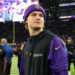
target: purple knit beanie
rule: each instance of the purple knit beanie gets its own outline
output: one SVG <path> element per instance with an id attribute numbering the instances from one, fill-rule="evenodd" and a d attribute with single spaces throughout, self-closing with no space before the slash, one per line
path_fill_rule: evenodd
<path id="1" fill-rule="evenodd" d="M 39 11 L 43 13 L 44 14 L 44 18 L 46 21 L 46 14 L 44 9 L 42 9 L 44 8 L 39 5 L 35 4 L 34 4 L 32 5 L 31 5 L 25 10 L 24 15 L 24 20 L 26 21 L 27 18 L 31 12 L 35 11 Z"/>

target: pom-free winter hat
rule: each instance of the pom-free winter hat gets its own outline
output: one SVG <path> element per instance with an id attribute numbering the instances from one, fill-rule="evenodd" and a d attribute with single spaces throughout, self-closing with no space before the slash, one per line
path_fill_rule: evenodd
<path id="1" fill-rule="evenodd" d="M 46 19 L 46 14 L 44 9 L 42 9 L 44 8 L 39 5 L 35 4 L 31 5 L 25 10 L 24 17 L 25 22 L 27 18 L 31 12 L 35 11 L 39 11 L 43 13 L 44 15 L 44 19 Z"/>

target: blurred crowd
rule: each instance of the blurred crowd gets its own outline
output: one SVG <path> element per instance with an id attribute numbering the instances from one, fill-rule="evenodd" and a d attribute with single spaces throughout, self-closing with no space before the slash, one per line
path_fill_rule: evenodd
<path id="1" fill-rule="evenodd" d="M 25 1 L 21 0 L 0 0 L 0 20 L 1 22 L 6 21 L 23 21 L 23 19 L 25 7 L 27 3 Z M 18 19 L 17 20 L 17 18 L 18 18 Z"/>
<path id="2" fill-rule="evenodd" d="M 72 75 L 71 72 L 71 63 L 73 63 L 74 64 L 74 68 L 75 68 L 75 43 L 73 38 L 71 37 L 73 36 L 67 36 L 69 37 L 65 37 L 63 38 L 62 36 L 62 38 L 64 45 L 65 50 L 67 55 L 68 67 L 68 75 Z"/>

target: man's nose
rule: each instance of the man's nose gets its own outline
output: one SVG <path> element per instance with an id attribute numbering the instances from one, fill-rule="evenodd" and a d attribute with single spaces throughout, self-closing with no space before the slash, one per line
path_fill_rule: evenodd
<path id="1" fill-rule="evenodd" d="M 40 20 L 40 16 L 38 15 L 35 17 Z"/>

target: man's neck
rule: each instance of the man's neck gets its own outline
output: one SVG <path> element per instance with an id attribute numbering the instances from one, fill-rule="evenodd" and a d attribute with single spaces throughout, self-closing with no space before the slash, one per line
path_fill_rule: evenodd
<path id="1" fill-rule="evenodd" d="M 31 30 L 29 31 L 30 35 L 30 36 L 34 36 L 39 34 L 39 33 L 43 31 L 43 29 L 41 29 L 37 31 Z"/>

